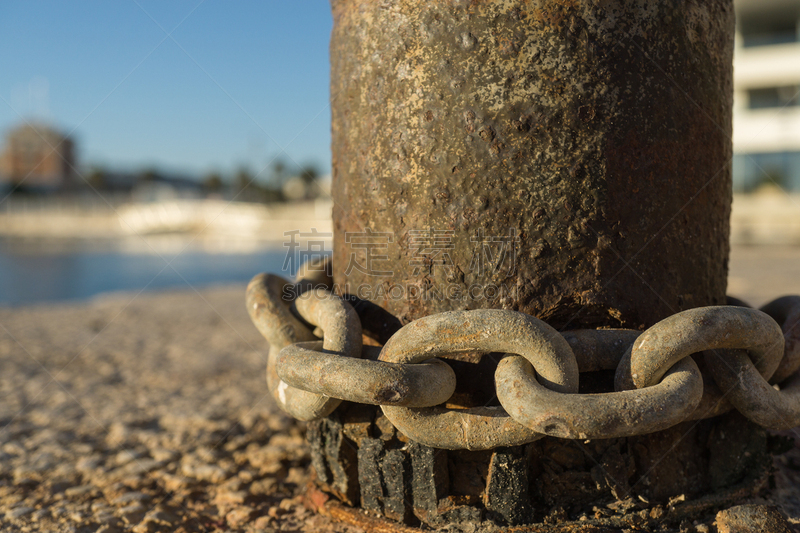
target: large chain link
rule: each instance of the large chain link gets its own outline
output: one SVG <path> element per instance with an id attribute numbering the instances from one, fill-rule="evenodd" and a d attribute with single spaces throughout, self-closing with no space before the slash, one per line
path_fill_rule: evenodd
<path id="1" fill-rule="evenodd" d="M 361 322 L 350 304 L 321 287 L 331 281 L 319 272 L 327 267 L 319 264 L 315 270 L 306 269 L 295 284 L 271 274 L 256 275 L 247 288 L 247 307 L 254 322 L 270 344 L 267 372 L 268 388 L 280 407 L 300 420 L 314 420 L 330 415 L 342 400 L 380 406 L 385 416 L 407 438 L 435 448 L 480 450 L 528 443 L 546 435 L 564 438 L 612 438 L 638 435 L 666 429 L 680 422 L 716 416 L 734 408 L 753 421 L 768 428 L 787 429 L 800 424 L 800 296 L 778 298 L 758 310 L 742 306 L 714 306 L 686 310 L 665 319 L 643 332 L 623 329 L 576 330 L 560 333 L 542 321 L 521 312 L 491 309 L 446 312 L 421 318 L 400 328 L 382 347 L 362 346 Z M 500 405 L 454 409 L 443 406 L 456 390 L 456 373 L 440 357 L 464 353 L 504 353 L 494 374 L 495 388 Z M 578 394 L 579 373 L 615 370 L 614 392 Z"/>
<path id="2" fill-rule="evenodd" d="M 579 371 L 577 362 L 567 341 L 547 324 L 529 315 L 507 310 L 484 309 L 471 311 L 452 311 L 428 316 L 407 324 L 392 336 L 382 349 L 380 356 L 381 361 L 413 365 L 437 356 L 467 352 L 508 352 L 521 355 L 533 365 L 542 381 L 554 390 L 563 393 L 577 393 Z M 492 406 L 453 410 L 441 407 L 414 409 L 382 405 L 383 414 L 404 434 L 415 441 L 437 448 L 478 450 L 526 443 L 543 436 L 510 417 L 500 406 Z"/>

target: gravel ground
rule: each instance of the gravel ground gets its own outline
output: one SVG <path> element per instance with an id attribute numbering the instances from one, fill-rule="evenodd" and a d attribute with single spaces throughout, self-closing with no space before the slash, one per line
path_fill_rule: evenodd
<path id="1" fill-rule="evenodd" d="M 266 344 L 250 322 L 244 307 L 244 287 L 236 286 L 194 291 L 109 295 L 90 302 L 0 310 L 0 530 L 84 532 L 221 531 L 360 531 L 311 512 L 303 504 L 303 490 L 308 481 L 308 456 L 299 425 L 277 412 L 266 390 L 264 378 Z M 796 275 L 800 249 L 734 249 L 731 268 L 731 292 L 758 305 L 779 294 L 800 293 L 800 280 Z M 800 519 L 800 450 L 796 449 L 777 459 L 776 489 L 770 501 Z"/>
<path id="2" fill-rule="evenodd" d="M 308 480 L 308 458 L 300 426 L 278 413 L 267 393 L 264 378 L 266 343 L 251 324 L 244 308 L 244 286 L 192 292 L 107 296 L 89 303 L 0 310 L 0 531 L 112 532 L 117 531 L 350 531 L 304 509 L 298 497 Z"/>

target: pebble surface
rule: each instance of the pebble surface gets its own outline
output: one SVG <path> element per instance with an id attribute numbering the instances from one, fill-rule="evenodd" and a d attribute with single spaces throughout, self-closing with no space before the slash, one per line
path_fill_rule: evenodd
<path id="1" fill-rule="evenodd" d="M 309 475 L 309 456 L 303 440 L 303 427 L 278 411 L 268 394 L 264 378 L 268 345 L 250 323 L 244 305 L 244 286 L 194 291 L 109 295 L 84 303 L 0 309 L 0 531 L 98 532 L 313 531 L 358 532 L 307 510 L 301 496 Z"/>

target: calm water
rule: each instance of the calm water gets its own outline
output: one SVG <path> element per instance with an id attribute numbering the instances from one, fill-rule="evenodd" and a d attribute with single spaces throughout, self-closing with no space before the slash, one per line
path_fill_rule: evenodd
<path id="1" fill-rule="evenodd" d="M 156 254 L 91 249 L 84 246 L 36 246 L 0 240 L 0 305 L 17 305 L 30 303 L 84 299 L 106 292 L 190 288 L 222 283 L 246 283 L 257 273 L 266 271 L 280 273 L 285 259 L 285 249 L 271 249 L 242 253 L 211 253 L 195 250 Z"/>

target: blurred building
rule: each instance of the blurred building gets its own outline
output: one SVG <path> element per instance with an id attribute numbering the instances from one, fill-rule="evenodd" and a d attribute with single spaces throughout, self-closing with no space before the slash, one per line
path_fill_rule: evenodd
<path id="1" fill-rule="evenodd" d="M 74 146 L 72 140 L 45 124 L 23 124 L 9 131 L 6 135 L 0 158 L 0 180 L 11 186 L 19 186 L 27 190 L 55 191 L 65 189 L 73 184 L 75 172 Z"/>
<path id="2" fill-rule="evenodd" d="M 735 0 L 737 20 L 736 46 L 734 56 L 734 86 L 733 141 L 734 152 L 733 177 L 735 191 L 749 191 L 762 184 L 775 182 L 787 191 L 800 192 L 800 0 Z"/>

